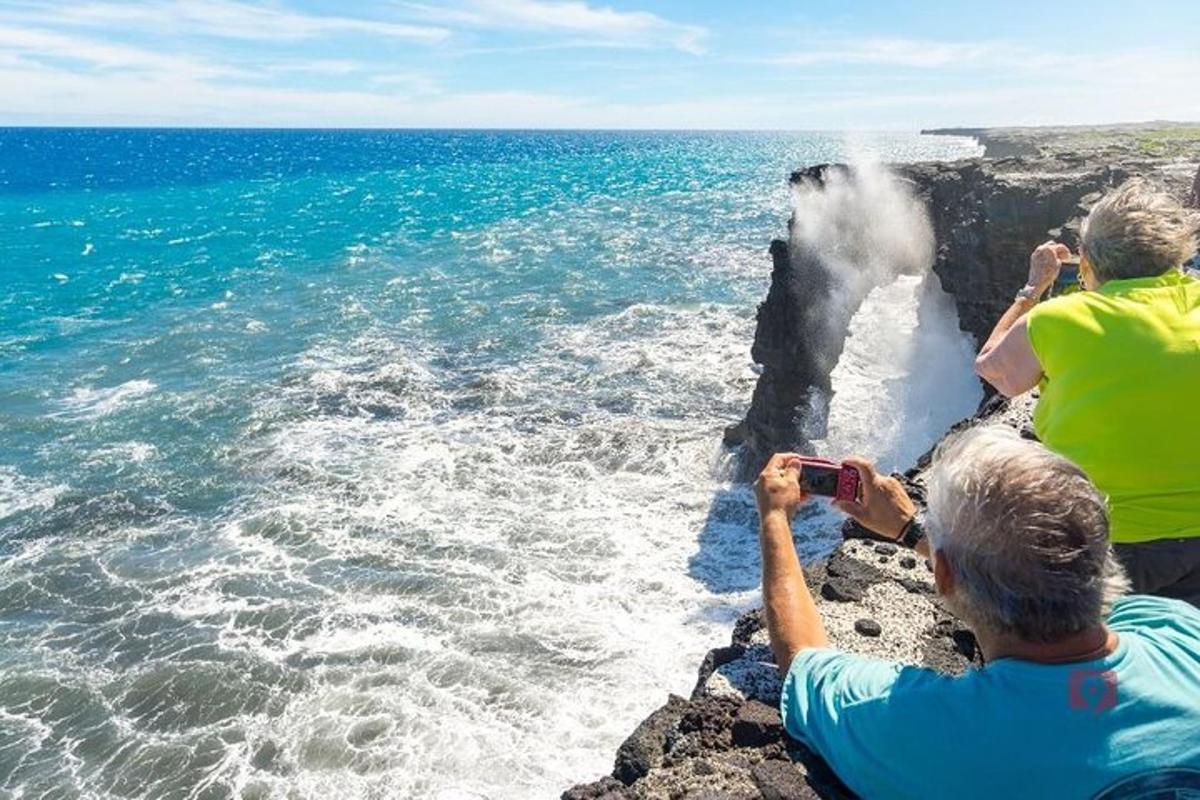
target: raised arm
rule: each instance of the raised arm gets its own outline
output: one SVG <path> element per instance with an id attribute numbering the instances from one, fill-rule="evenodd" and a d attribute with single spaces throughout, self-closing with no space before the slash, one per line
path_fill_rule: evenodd
<path id="1" fill-rule="evenodd" d="M 791 524 L 797 508 L 807 499 L 799 485 L 799 456 L 792 454 L 776 454 L 770 461 L 754 485 L 760 517 L 760 544 L 762 549 L 764 606 L 772 650 L 779 670 L 786 672 L 796 654 L 805 648 L 827 646 L 828 640 L 803 574 L 792 539 Z"/>
<path id="2" fill-rule="evenodd" d="M 1037 386 L 1042 376 L 1042 369 L 1029 339 L 1027 323 L 1027 314 L 1053 284 L 1061 267 L 1061 260 L 1070 257 L 1070 250 L 1063 245 L 1050 241 L 1036 248 L 1030 258 L 1030 269 L 1027 283 L 1017 295 L 1009 309 L 1003 314 L 977 356 L 975 363 L 976 373 L 1007 397 L 1015 397 Z"/>

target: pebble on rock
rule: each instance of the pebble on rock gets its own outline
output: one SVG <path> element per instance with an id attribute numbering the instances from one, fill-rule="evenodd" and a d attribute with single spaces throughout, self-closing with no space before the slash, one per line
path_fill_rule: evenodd
<path id="1" fill-rule="evenodd" d="M 869 637 L 877 637 L 881 635 L 882 631 L 882 627 L 877 621 L 867 618 L 863 618 L 856 621 L 854 625 L 855 630 L 861 635 Z"/>

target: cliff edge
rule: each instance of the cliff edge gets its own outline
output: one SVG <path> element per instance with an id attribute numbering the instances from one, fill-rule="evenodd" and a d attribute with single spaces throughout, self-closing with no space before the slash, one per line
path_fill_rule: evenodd
<path id="1" fill-rule="evenodd" d="M 996 157 L 907 165 L 896 169 L 928 207 L 937 241 L 933 270 L 956 304 L 962 329 L 982 340 L 1025 280 L 1029 251 L 1052 236 L 1075 247 L 1081 218 L 1104 190 L 1134 176 L 1145 176 L 1184 198 L 1200 187 L 1200 128 L 1194 145 L 1159 153 L 1129 146 L 1126 131 L 1107 143 L 1100 128 L 1091 147 L 1064 146 L 1084 133 L 1080 128 L 1063 137 L 1056 128 L 1041 138 L 1021 128 L 1020 143 Z M 672 696 L 638 726 L 618 750 L 612 774 L 564 792 L 564 800 L 618 800 L 636 798 L 822 798 L 841 800 L 854 796 L 820 758 L 785 733 L 777 710 L 781 683 L 769 647 L 760 609 L 739 618 L 729 645 L 708 652 L 689 698 Z M 834 647 L 954 673 L 980 662 L 974 636 L 939 604 L 925 560 L 848 523 L 829 537 L 843 540 L 827 560 L 804 569 Z M 768 295 L 759 308 L 752 358 L 763 367 L 746 418 L 726 431 L 725 443 L 742 451 L 745 477 L 755 473 L 773 451 L 804 448 L 804 420 L 811 391 L 828 388 L 828 373 L 811 357 L 811 300 L 824 277 L 788 240 L 771 243 L 772 271 Z M 1035 397 L 1027 396 L 1011 402 L 995 396 L 985 399 L 978 413 L 953 428 L 985 424 L 1009 425 L 1032 437 L 1029 421 Z M 923 482 L 933 448 L 901 477 L 916 502 L 923 505 Z M 792 182 L 822 182 L 830 170 L 847 170 L 846 166 L 822 165 L 793 173 Z M 1000 130 L 993 138 L 1011 142 L 1013 134 Z"/>

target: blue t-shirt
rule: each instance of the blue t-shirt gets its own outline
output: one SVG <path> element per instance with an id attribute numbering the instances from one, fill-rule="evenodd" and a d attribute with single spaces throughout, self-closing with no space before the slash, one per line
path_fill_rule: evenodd
<path id="1" fill-rule="evenodd" d="M 1089 662 L 1051 666 L 1004 658 L 958 677 L 827 649 L 806 649 L 795 657 L 784 683 L 780 709 L 788 732 L 823 756 L 848 786 L 864 798 L 1093 798 L 1110 789 L 1104 800 L 1141 797 L 1154 780 L 1166 779 L 1171 787 L 1191 785 L 1200 793 L 1200 611 L 1183 602 L 1148 596 L 1130 596 L 1117 601 L 1107 623 L 1120 637 L 1113 655 Z"/>

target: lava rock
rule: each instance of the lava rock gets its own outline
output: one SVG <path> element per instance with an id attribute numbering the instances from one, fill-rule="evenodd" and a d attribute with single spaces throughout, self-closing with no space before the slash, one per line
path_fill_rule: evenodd
<path id="1" fill-rule="evenodd" d="M 879 543 L 874 546 L 874 550 L 877 554 L 890 556 L 897 552 L 897 547 L 895 544 L 887 543 Z"/>
<path id="2" fill-rule="evenodd" d="M 710 752 L 728 750 L 732 746 L 731 729 L 735 715 L 741 702 L 733 697 L 703 697 L 688 704 L 678 723 L 677 732 L 679 736 L 693 739 L 695 745 Z"/>
<path id="3" fill-rule="evenodd" d="M 784 732 L 782 720 L 778 709 L 761 702 L 751 700 L 739 708 L 733 722 L 732 731 L 732 740 L 735 745 L 741 747 L 762 747 L 782 739 Z"/>
<path id="4" fill-rule="evenodd" d="M 902 568 L 909 569 L 915 568 L 917 565 L 917 559 L 911 556 L 906 556 L 899 559 L 899 564 Z"/>
<path id="5" fill-rule="evenodd" d="M 635 796 L 629 788 L 611 776 L 606 776 L 592 783 L 577 785 L 565 791 L 561 796 L 561 800 L 631 800 Z"/>
<path id="6" fill-rule="evenodd" d="M 624 784 L 631 784 L 662 763 L 666 745 L 667 733 L 677 726 L 689 705 L 687 701 L 675 695 L 670 695 L 666 704 L 642 721 L 630 736 L 620 746 L 617 753 L 613 776 Z"/>
<path id="7" fill-rule="evenodd" d="M 870 637 L 877 637 L 881 635 L 882 631 L 882 626 L 875 620 L 868 618 L 863 618 L 858 620 L 853 624 L 856 632 L 863 636 Z"/>
<path id="8" fill-rule="evenodd" d="M 844 578 L 832 577 L 821 586 L 821 595 L 828 600 L 838 602 L 860 602 L 864 596 L 864 591 L 861 585 Z"/>
<path id="9" fill-rule="evenodd" d="M 733 644 L 748 647 L 752 644 L 752 636 L 765 628 L 765 618 L 763 609 L 758 608 L 740 616 L 735 624 L 732 639 Z"/>
<path id="10" fill-rule="evenodd" d="M 792 762 L 780 760 L 770 760 L 755 766 L 752 771 L 754 782 L 764 800 L 812 800 L 820 797 L 807 782 L 805 773 Z"/>
<path id="11" fill-rule="evenodd" d="M 745 655 L 746 647 L 738 644 L 726 647 L 714 648 L 707 653 L 699 669 L 697 683 L 693 689 L 692 696 L 696 696 L 709 678 L 717 669 L 738 659 Z"/>

